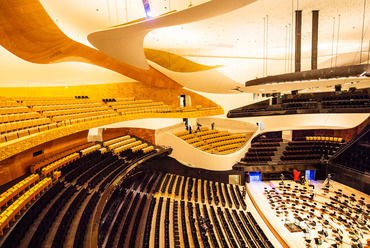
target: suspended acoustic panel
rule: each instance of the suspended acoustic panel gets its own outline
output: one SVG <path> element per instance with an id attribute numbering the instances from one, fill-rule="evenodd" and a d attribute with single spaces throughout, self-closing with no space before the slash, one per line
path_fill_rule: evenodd
<path id="1" fill-rule="evenodd" d="M 178 72 L 197 72 L 211 70 L 217 68 L 222 67 L 222 65 L 210 66 L 205 65 L 194 62 L 176 54 L 160 50 L 152 49 L 148 48 L 144 48 L 144 52 L 147 59 L 171 71 Z"/>
<path id="2" fill-rule="evenodd" d="M 106 68 L 144 83 L 159 87 L 174 88 L 181 88 L 182 86 L 163 74 L 151 67 L 149 67 L 145 70 L 134 67 L 117 60 L 97 50 L 77 42 L 71 39 L 63 33 L 53 21 L 38 0 L 3 0 L 0 4 L 0 45 L 18 57 L 29 62 L 41 64 L 59 63 L 69 61 L 83 62 Z"/>
<path id="3" fill-rule="evenodd" d="M 88 39 L 91 44 L 104 53 L 123 62 L 142 69 L 148 69 L 149 67 L 144 53 L 143 42 L 146 34 L 155 29 L 172 26 L 190 23 L 221 15 L 237 9 L 256 1 L 256 0 L 213 0 L 179 11 L 173 11 L 163 15 L 156 17 L 111 27 L 94 32 L 88 35 Z"/>

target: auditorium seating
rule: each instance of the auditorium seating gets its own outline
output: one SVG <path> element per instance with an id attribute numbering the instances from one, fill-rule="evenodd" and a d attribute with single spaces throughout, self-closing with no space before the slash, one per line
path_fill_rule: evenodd
<path id="1" fill-rule="evenodd" d="M 181 247 L 180 242 L 180 236 L 179 227 L 178 222 L 179 224 L 178 212 L 179 214 L 178 207 L 178 201 L 174 200 L 173 205 L 173 213 L 172 211 L 173 219 L 173 240 L 174 246 L 175 248 L 179 248 Z"/>
<path id="2" fill-rule="evenodd" d="M 343 166 L 348 169 L 356 171 L 362 173 L 370 172 L 370 161 L 369 157 L 370 139 L 370 128 L 368 124 L 366 127 L 347 144 L 338 149 L 337 154 L 334 154 L 329 163 L 333 163 L 337 165 Z"/>
<path id="3" fill-rule="evenodd" d="M 122 115 L 131 115 L 151 113 L 173 113 L 199 111 L 218 109 L 221 107 L 202 108 L 202 106 L 188 106 L 184 108 L 180 107 L 166 105 L 162 102 L 154 102 L 150 99 L 142 100 L 137 100 L 133 97 L 127 98 L 117 98 L 111 101 L 102 101 L 98 99 L 91 99 L 87 96 L 67 97 L 15 97 L 10 98 L 6 97 L 1 97 L 0 102 L 0 143 L 11 141 L 41 132 L 46 131 L 65 126 L 107 118 L 116 117 Z"/>
<path id="4" fill-rule="evenodd" d="M 276 103 L 271 104 L 268 98 L 265 102 L 260 102 L 235 109 L 229 111 L 227 116 L 231 118 L 260 116 L 277 115 L 323 113 L 366 113 L 370 107 L 370 102 L 368 89 L 361 90 L 340 92 L 307 93 L 302 93 L 298 95 L 284 95 L 281 97 L 274 97 Z"/>
<path id="5" fill-rule="evenodd" d="M 91 146 L 81 150 L 80 152 L 82 157 L 83 156 L 92 152 L 100 149 L 101 147 L 101 145 L 100 144 L 96 144 L 96 145 Z"/>
<path id="6" fill-rule="evenodd" d="M 278 149 L 282 140 L 282 138 L 269 138 L 263 137 L 258 136 L 252 140 L 251 148 L 249 148 L 247 153 L 245 155 L 241 160 L 244 164 L 248 165 L 261 164 L 266 164 L 270 161 L 272 161 L 272 157 L 275 156 L 275 153 Z"/>
<path id="7" fill-rule="evenodd" d="M 134 98 L 116 98 L 114 102 L 107 102 L 108 105 L 116 111 L 121 114 L 136 114 L 141 113 L 162 112 L 168 112 L 170 111 L 170 107 L 162 102 L 153 102 L 153 100 L 137 100 Z"/>
<path id="8" fill-rule="evenodd" d="M 183 200 L 180 203 L 181 211 L 181 215 L 182 231 L 182 235 L 184 244 L 183 244 L 185 248 L 190 248 L 190 246 L 188 234 L 186 224 L 185 204 L 185 202 Z"/>
<path id="9" fill-rule="evenodd" d="M 154 216 L 154 210 L 156 203 L 156 198 L 152 198 L 149 208 L 148 212 L 147 219 L 144 232 L 143 244 L 143 248 L 149 248 L 150 246 L 149 244 L 150 240 L 150 236 L 152 224 L 153 214 Z"/>
<path id="10" fill-rule="evenodd" d="M 90 199 L 83 212 L 79 221 L 73 245 L 74 248 L 83 248 L 84 246 L 84 241 L 88 223 L 92 213 L 95 208 L 98 201 L 100 197 L 99 196 L 97 192 L 95 192 Z"/>
<path id="11" fill-rule="evenodd" d="M 222 155 L 231 153 L 235 151 L 245 144 L 247 140 L 252 136 L 248 133 L 238 134 L 232 134 L 227 131 L 219 131 L 215 129 L 211 130 L 207 127 L 200 127 L 199 130 L 193 130 L 192 134 L 187 131 L 182 131 L 174 133 L 173 134 L 178 137 L 185 141 L 189 144 L 203 151 L 210 153 Z"/>
<path id="12" fill-rule="evenodd" d="M 18 196 L 24 192 L 39 180 L 39 175 L 37 174 L 32 174 L 23 180 L 19 182 L 0 195 L 0 208 L 8 205 L 8 202 L 13 201 L 14 198 Z"/>
<path id="13" fill-rule="evenodd" d="M 30 166 L 30 169 L 31 173 L 35 173 L 41 168 L 61 158 L 69 155 L 73 153 L 77 152 L 90 146 L 94 143 L 91 142 L 80 145 L 76 146 L 75 146 L 69 149 L 59 152 L 58 153 L 51 156 L 49 156 L 42 160 Z"/>
<path id="14" fill-rule="evenodd" d="M 159 245 L 160 239 L 159 241 L 160 235 L 160 230 L 161 220 L 161 216 L 163 201 L 163 197 L 159 198 L 159 200 L 158 205 L 156 218 L 155 225 L 155 229 L 154 246 L 155 248 L 159 248 L 161 246 Z"/>
<path id="15" fill-rule="evenodd" d="M 80 191 L 71 204 L 64 215 L 60 224 L 59 225 L 56 233 L 51 247 L 54 248 L 59 248 L 63 247 L 63 244 L 65 240 L 65 236 L 67 235 L 67 232 L 72 221 L 78 209 L 83 201 L 84 201 L 87 194 L 87 190 L 84 188 L 80 190 Z"/>
<path id="16" fill-rule="evenodd" d="M 41 169 L 41 174 L 43 175 L 47 175 L 52 172 L 75 160 L 79 158 L 80 157 L 78 153 L 73 153 L 56 161 L 46 166 Z"/>
<path id="17" fill-rule="evenodd" d="M 340 147 L 343 143 L 341 138 L 334 141 L 330 141 L 330 137 L 320 138 L 308 138 L 308 140 L 306 136 L 306 140 L 302 140 L 302 138 L 298 138 L 298 140 L 294 141 L 288 142 L 288 146 L 287 146 L 285 151 L 283 151 L 283 156 L 281 156 L 281 161 L 284 162 L 301 162 L 299 161 L 308 162 L 306 161 L 313 162 L 319 162 L 323 159 L 327 159 L 331 157 Z"/>
<path id="18" fill-rule="evenodd" d="M 61 210 L 66 203 L 72 196 L 75 192 L 76 191 L 76 187 L 72 185 L 70 185 L 58 198 L 53 204 L 50 208 L 46 214 L 42 219 L 31 239 L 28 245 L 28 248 L 37 247 L 39 247 L 39 244 L 43 242 L 48 232 L 50 227 Z"/>
<path id="19" fill-rule="evenodd" d="M 51 185 L 52 181 L 50 178 L 45 178 L 31 188 L 22 195 L 4 210 L 0 215 L 0 234 L 3 235 L 3 229 L 9 227 L 9 222 L 11 221 L 15 221 L 15 217 L 20 214 L 21 210 L 26 208 L 26 206 L 30 204 L 32 200 L 35 200 L 37 196 Z"/>
<path id="20" fill-rule="evenodd" d="M 21 103 L 25 106 L 27 106 L 38 112 L 44 116 L 51 119 L 55 122 L 59 122 L 63 121 L 68 120 L 70 124 L 81 122 L 85 121 L 84 118 L 91 117 L 111 117 L 117 115 L 117 113 L 99 101 L 86 98 L 74 98 L 56 99 L 48 97 L 43 98 L 39 98 L 38 100 L 22 100 Z"/>

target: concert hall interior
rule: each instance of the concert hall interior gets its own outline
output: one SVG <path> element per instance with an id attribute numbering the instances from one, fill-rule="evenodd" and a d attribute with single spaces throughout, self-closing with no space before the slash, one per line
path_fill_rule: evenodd
<path id="1" fill-rule="evenodd" d="M 0 0 L 0 248 L 68 247 L 191 248 L 246 247 L 267 248 L 334 247 L 355 248 L 370 247 L 370 1 L 364 0 L 227 0 L 67 0 L 61 1 L 39 0 Z"/>

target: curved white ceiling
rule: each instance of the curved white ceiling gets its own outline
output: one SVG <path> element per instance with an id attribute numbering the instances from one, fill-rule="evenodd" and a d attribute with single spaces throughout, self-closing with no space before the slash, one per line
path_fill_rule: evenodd
<path id="1" fill-rule="evenodd" d="M 294 10 L 302 9 L 302 70 L 308 70 L 310 66 L 311 42 L 311 10 L 319 10 L 319 47 L 318 56 L 319 69 L 328 66 L 331 62 L 331 56 L 338 56 L 337 64 L 352 64 L 358 62 L 358 57 L 361 47 L 362 25 L 364 23 L 363 51 L 363 60 L 367 58 L 369 48 L 370 30 L 370 1 L 366 1 L 364 22 L 362 19 L 364 11 L 364 0 L 307 0 L 303 1 L 281 0 L 277 1 L 265 0 L 259 0 L 229 13 L 193 23 L 154 30 L 146 35 L 144 42 L 145 47 L 161 50 L 185 57 L 197 63 L 211 65 L 224 65 L 218 71 L 227 77 L 242 84 L 246 81 L 259 77 L 263 77 L 263 62 L 265 30 L 264 21 L 268 18 L 268 70 L 267 75 L 272 75 L 290 72 L 294 70 L 290 59 L 294 57 L 294 52 L 292 39 L 294 30 Z M 87 36 L 95 30 L 141 18 L 145 15 L 141 0 L 65 0 L 61 1 L 53 0 L 39 0 L 59 28 L 71 38 L 77 41 L 91 46 L 87 40 Z M 0 83 L 7 81 L 13 77 L 15 69 L 22 72 L 23 77 L 17 76 L 20 80 L 27 78 L 31 81 L 46 81 L 48 68 L 30 78 L 28 71 L 31 66 L 26 63 L 18 63 L 16 67 L 8 63 L 9 57 L 0 50 L 0 62 L 2 70 L 2 79 Z M 153 12 L 157 16 L 170 11 L 186 9 L 190 2 L 194 5 L 200 5 L 207 0 L 150 0 Z M 84 83 L 86 76 L 71 70 L 65 62 L 57 67 L 76 82 Z M 105 78 L 107 82 L 117 81 L 117 74 L 102 73 L 95 69 L 91 80 Z M 271 85 L 259 92 L 273 91 L 281 88 Z M 265 87 L 243 90 L 247 92 L 257 92 Z M 186 87 L 199 87 L 194 76 L 194 81 Z M 308 83 L 301 86 L 307 89 L 312 85 Z M 190 77 L 184 74 L 185 81 L 190 81 Z M 60 83 L 53 77 L 48 81 Z M 229 88 L 228 81 L 225 81 L 225 88 Z M 209 91 L 215 90 L 211 87 Z"/>
<path id="2" fill-rule="evenodd" d="M 208 71 L 188 72 L 184 73 L 171 71 L 156 64 L 150 61 L 149 60 L 150 65 L 161 72 L 173 79 L 180 84 L 187 88 L 197 91 L 201 92 L 214 93 L 220 94 L 221 93 L 238 93 L 238 91 L 232 89 L 244 87 L 244 85 L 238 82 L 233 80 L 222 73 L 218 69 L 206 70 Z"/>
<path id="3" fill-rule="evenodd" d="M 155 29 L 183 24 L 190 23 L 206 19 L 224 14 L 242 7 L 257 0 L 211 0 L 211 1 L 194 6 L 189 7 L 180 11 L 171 12 L 161 16 L 146 19 L 142 21 L 132 23 L 125 25 L 121 25 L 101 30 L 99 30 L 88 35 L 89 42 L 101 51 L 108 55 L 128 64 L 144 69 L 150 69 L 143 50 L 143 42 L 147 33 Z"/>

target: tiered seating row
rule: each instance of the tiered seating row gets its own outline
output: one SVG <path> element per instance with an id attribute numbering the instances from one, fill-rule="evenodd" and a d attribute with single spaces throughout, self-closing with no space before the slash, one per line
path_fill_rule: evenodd
<path id="1" fill-rule="evenodd" d="M 41 181 L 35 185 L 29 190 L 15 201 L 4 211 L 0 214 L 0 234 L 3 235 L 3 229 L 9 227 L 9 222 L 11 221 L 15 221 L 15 217 L 16 215 L 20 215 L 21 210 L 26 208 L 27 205 L 31 203 L 32 200 L 35 200 L 38 195 L 51 185 L 52 181 L 51 178 L 46 178 Z"/>
<path id="2" fill-rule="evenodd" d="M 180 202 L 181 211 L 181 215 L 182 231 L 182 235 L 183 239 L 182 239 L 184 244 L 183 244 L 185 248 L 190 248 L 190 246 L 188 234 L 186 225 L 185 210 L 185 202 L 183 201 Z"/>
<path id="3" fill-rule="evenodd" d="M 81 152 L 80 150 L 82 156 L 84 156 L 90 153 L 100 149 L 101 147 L 101 145 L 100 144 L 96 144 L 96 145 L 91 146 L 81 150 Z"/>
<path id="4" fill-rule="evenodd" d="M 42 168 L 41 171 L 42 175 L 48 175 L 49 173 L 54 171 L 77 159 L 80 157 L 79 153 L 73 153 L 69 155 L 54 162 L 47 166 Z"/>
<path id="5" fill-rule="evenodd" d="M 44 240 L 48 232 L 50 227 L 54 221 L 57 216 L 64 206 L 72 196 L 75 193 L 76 189 L 74 186 L 70 185 L 59 197 L 53 204 L 41 221 L 36 230 L 31 240 L 28 245 L 29 248 L 35 248 L 40 246 L 40 245 Z"/>
<path id="6" fill-rule="evenodd" d="M 130 138 L 129 136 L 129 139 L 126 139 L 112 144 L 108 145 L 108 149 L 110 150 L 114 150 L 115 148 L 120 147 L 133 142 L 136 141 L 136 138 Z"/>
<path id="7" fill-rule="evenodd" d="M 154 210 L 156 203 L 156 198 L 152 198 L 149 208 L 148 212 L 147 219 L 145 227 L 143 243 L 143 248 L 148 248 L 150 247 L 149 242 L 150 244 L 150 236 L 152 224 L 153 214 L 154 216 Z"/>
<path id="8" fill-rule="evenodd" d="M 138 228 L 139 230 L 139 225 L 142 218 L 143 212 L 145 207 L 147 203 L 147 196 L 145 193 L 142 197 L 139 207 L 136 214 L 134 223 L 132 228 L 131 235 L 129 243 L 129 247 L 134 247 L 136 246 L 136 242 L 137 234 L 139 233 Z M 125 229 L 126 233 L 128 230 L 128 226 L 126 230 Z"/>
<path id="9" fill-rule="evenodd" d="M 79 122 L 80 121 L 85 121 L 85 118 L 90 117 L 104 118 L 108 118 L 116 116 L 118 114 L 113 111 L 108 109 L 106 110 L 96 110 L 98 111 L 93 110 L 89 112 L 78 113 L 74 114 L 58 115 L 51 118 L 55 121 L 58 122 L 60 122 L 66 120 L 72 120 L 76 121 L 75 123 Z"/>
<path id="10" fill-rule="evenodd" d="M 78 194 L 73 201 L 69 207 L 64 215 L 55 235 L 54 238 L 52 245 L 52 248 L 62 248 L 70 225 L 78 209 L 82 203 L 85 199 L 87 194 L 87 191 L 84 187 Z"/>
<path id="11" fill-rule="evenodd" d="M 90 143 L 83 144 L 78 146 L 76 146 L 65 151 L 63 151 L 59 153 L 52 156 L 50 156 L 40 161 L 35 164 L 30 166 L 30 169 L 31 173 L 36 173 L 37 170 L 61 158 L 73 153 L 90 146 L 92 145 L 91 141 Z"/>
<path id="12" fill-rule="evenodd" d="M 49 102 L 53 104 L 46 104 L 38 106 L 32 106 L 32 109 L 35 111 L 41 112 L 45 111 L 44 115 L 47 116 L 52 116 L 53 114 L 52 110 L 53 111 L 69 109 L 89 108 L 94 107 L 98 107 L 102 106 L 101 103 L 93 102 L 85 103 L 65 104 L 63 102 L 60 104 L 53 102 Z"/>
<path id="13" fill-rule="evenodd" d="M 204 217 L 203 222 L 204 224 L 207 228 L 209 232 L 210 238 L 211 236 L 211 241 L 214 247 L 220 247 L 219 243 L 218 242 L 215 234 L 214 231 L 213 225 L 209 216 L 207 208 L 205 204 L 203 204 L 203 209 Z M 198 219 L 198 222 L 202 222 L 203 221 Z M 196 205 L 197 209 L 199 205 L 197 203 Z M 198 214 L 197 215 L 198 217 Z"/>
<path id="14" fill-rule="evenodd" d="M 280 98 L 274 98 L 277 100 L 277 104 L 269 104 L 267 100 L 262 103 L 249 105 L 229 111 L 228 116 L 233 118 L 238 117 L 248 117 L 268 115 L 300 114 L 319 113 L 328 113 L 328 111 L 333 113 L 348 112 L 348 110 L 342 110 L 345 109 L 351 109 L 352 112 L 367 112 L 360 109 L 366 109 L 370 107 L 370 102 L 367 88 L 364 90 L 358 90 L 354 92 L 343 92 L 327 93 L 329 92 L 321 93 L 314 93 L 300 94 L 300 96 L 288 96 L 280 102 Z"/>
<path id="15" fill-rule="evenodd" d="M 21 241 L 28 231 L 29 227 L 33 224 L 35 220 L 41 212 L 47 205 L 63 188 L 63 183 L 58 182 L 52 186 L 43 194 L 41 196 L 25 213 L 15 225 L 12 230 L 8 235 L 3 243 L 3 247 L 12 248 L 19 247 Z"/>
<path id="16" fill-rule="evenodd" d="M 179 221 L 178 214 L 178 201 L 174 200 L 173 205 L 173 212 L 172 210 L 173 218 L 173 234 L 174 246 L 175 248 L 179 248 L 181 247 L 180 238 L 179 228 L 178 221 Z"/>
<path id="17" fill-rule="evenodd" d="M 200 248 L 200 246 L 197 234 L 197 229 L 196 229 L 194 216 L 193 203 L 189 201 L 187 205 L 188 213 L 188 220 L 189 220 L 192 237 L 194 247 L 196 248 Z"/>
<path id="18" fill-rule="evenodd" d="M 108 147 L 108 146 L 118 142 L 123 141 L 131 138 L 129 137 L 131 136 L 127 135 L 125 136 L 124 136 L 116 138 L 103 142 L 103 146 Z"/>
<path id="19" fill-rule="evenodd" d="M 197 129 L 194 133 L 190 133 L 187 131 L 182 131 L 173 134 L 182 139 L 193 146 L 203 151 L 210 153 L 214 153 L 222 155 L 232 152 L 236 150 L 246 142 L 246 134 L 231 134 L 230 132 L 226 131 L 221 132 L 215 129 L 209 130 L 209 127 L 202 127 L 199 132 Z"/>
<path id="20" fill-rule="evenodd" d="M 33 184 L 35 184 L 39 179 L 39 175 L 37 174 L 32 174 L 32 175 L 19 182 L 15 185 L 0 195 L 0 208 L 4 206 L 4 205 L 7 206 L 7 204 L 9 201 L 13 201 L 14 198 L 23 192 L 29 187 Z"/>
<path id="21" fill-rule="evenodd" d="M 161 217 L 163 201 L 163 197 L 162 196 L 159 200 L 158 205 L 156 218 L 155 227 L 154 248 L 158 248 L 160 247 L 159 244 L 160 233 Z"/>
<path id="22" fill-rule="evenodd" d="M 100 197 L 99 196 L 97 192 L 95 192 L 90 199 L 82 214 L 81 218 L 80 218 L 75 237 L 74 241 L 73 248 L 83 248 L 84 246 L 84 241 L 88 223 L 92 213 L 93 212 Z"/>
<path id="23" fill-rule="evenodd" d="M 139 145 L 142 144 L 142 141 L 131 141 L 131 142 L 125 145 L 118 147 L 114 149 L 113 150 L 114 153 L 117 154 L 127 150 L 131 148 Z"/>
<path id="24" fill-rule="evenodd" d="M 20 134 L 15 131 L 27 130 L 28 134 L 25 132 L 20 133 L 21 137 L 31 134 L 43 131 L 48 130 L 48 126 L 44 126 L 51 123 L 51 120 L 47 118 L 37 117 L 35 117 L 35 118 L 27 120 L 21 120 L 10 122 L 4 123 L 0 123 L 0 133 L 4 134 L 12 132 L 17 134 L 18 135 Z M 54 125 L 50 127 L 54 129 Z M 7 137 L 7 141 L 9 141 L 8 139 Z M 42 126 L 44 127 L 39 127 Z"/>
<path id="25" fill-rule="evenodd" d="M 127 235 L 129 233 L 128 229 L 134 214 L 134 212 L 136 209 L 137 204 L 140 199 L 141 195 L 137 193 L 132 203 L 128 206 L 127 207 L 125 210 L 126 213 L 128 209 L 128 212 L 124 222 L 123 225 L 121 232 L 121 235 L 119 236 L 118 247 L 122 247 L 124 246 Z M 145 199 L 146 202 L 146 197 L 144 197 Z"/>
<path id="26" fill-rule="evenodd" d="M 297 162 L 302 161 L 318 161 L 323 158 L 327 159 L 335 153 L 339 148 L 341 144 L 336 141 L 318 140 L 311 139 L 313 140 L 293 141 L 288 143 L 288 145 L 280 158 L 282 162 L 291 161 Z"/>

